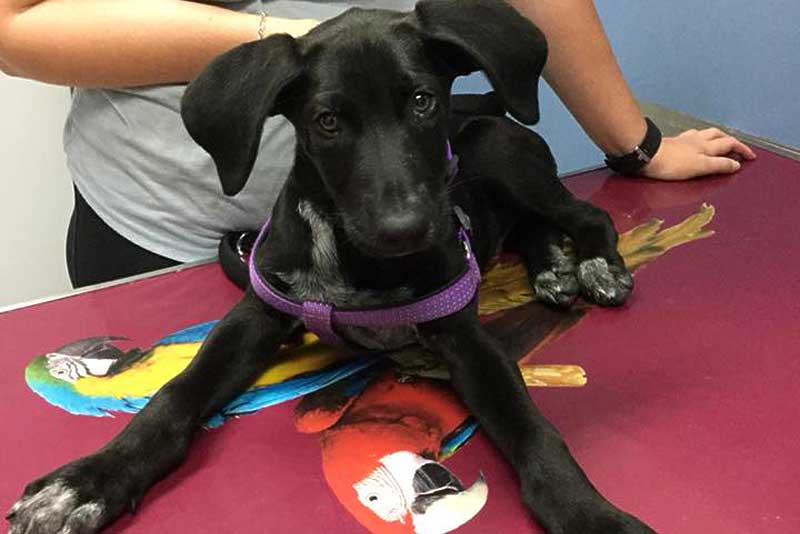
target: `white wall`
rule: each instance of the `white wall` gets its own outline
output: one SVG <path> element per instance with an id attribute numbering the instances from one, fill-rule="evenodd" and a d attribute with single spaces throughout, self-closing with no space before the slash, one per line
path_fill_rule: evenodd
<path id="1" fill-rule="evenodd" d="M 0 73 L 0 302 L 2 306 L 71 290 L 65 263 L 65 247 L 66 231 L 72 206 L 72 189 L 62 148 L 61 137 L 69 102 L 69 93 L 67 89 L 9 77 Z"/>

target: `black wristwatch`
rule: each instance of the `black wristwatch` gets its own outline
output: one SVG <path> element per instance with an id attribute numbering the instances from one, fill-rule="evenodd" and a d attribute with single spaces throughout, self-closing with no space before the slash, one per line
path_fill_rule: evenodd
<path id="1" fill-rule="evenodd" d="M 609 168 L 620 174 L 629 175 L 635 175 L 648 163 L 652 160 L 659 148 L 662 140 L 662 135 L 659 129 L 651 119 L 645 118 L 647 126 L 647 130 L 644 139 L 630 153 L 620 156 L 613 156 L 606 154 L 605 162 Z"/>

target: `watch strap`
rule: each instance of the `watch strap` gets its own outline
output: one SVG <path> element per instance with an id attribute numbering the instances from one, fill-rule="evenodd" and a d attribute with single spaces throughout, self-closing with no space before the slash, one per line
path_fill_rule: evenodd
<path id="1" fill-rule="evenodd" d="M 662 139 L 661 132 L 652 120 L 646 117 L 647 130 L 643 139 L 632 151 L 624 155 L 616 156 L 606 155 L 605 162 L 608 167 L 618 173 L 626 175 L 636 175 L 646 164 L 650 162 L 657 152 L 660 147 Z"/>

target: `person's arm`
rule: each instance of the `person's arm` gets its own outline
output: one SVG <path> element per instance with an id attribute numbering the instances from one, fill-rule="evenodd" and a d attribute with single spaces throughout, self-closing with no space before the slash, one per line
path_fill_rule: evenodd
<path id="1" fill-rule="evenodd" d="M 510 0 L 511 4 L 521 13 L 532 20 L 546 35 L 549 45 L 549 55 L 544 74 L 546 80 L 596 145 L 606 154 L 621 155 L 630 152 L 644 137 L 646 125 L 638 105 L 623 77 L 596 11 L 592 0 Z M 739 162 L 728 156 L 735 155 L 745 159 L 752 159 L 756 157 L 751 149 L 736 139 L 716 129 L 690 130 L 678 136 L 664 138 L 661 147 L 652 161 L 641 170 L 641 174 L 653 178 L 668 180 L 681 180 L 709 174 L 734 172 L 740 168 Z"/>
<path id="2" fill-rule="evenodd" d="M 261 15 L 245 14 L 214 6 L 181 0 L 0 0 L 0 68 L 8 74 L 60 85 L 105 87 L 150 85 L 159 83 L 184 82 L 193 79 L 213 57 L 241 43 L 258 39 Z M 265 34 L 288 33 L 297 36 L 304 34 L 317 23 L 310 20 L 294 20 L 266 17 Z"/>

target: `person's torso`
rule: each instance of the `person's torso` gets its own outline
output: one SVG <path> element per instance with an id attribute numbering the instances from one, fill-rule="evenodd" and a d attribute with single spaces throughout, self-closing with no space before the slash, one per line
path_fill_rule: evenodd
<path id="1" fill-rule="evenodd" d="M 258 228 L 268 215 L 292 164 L 294 153 L 294 131 L 283 117 L 271 117 L 265 125 L 259 154 L 250 180 L 241 193 L 234 197 L 227 197 L 222 192 L 212 160 L 189 136 L 182 124 L 179 107 L 185 84 L 129 88 L 107 89 L 75 88 L 64 134 L 64 144 L 71 175 L 84 198 L 106 223 L 123 236 L 148 250 L 178 261 L 190 261 L 213 257 L 221 235 L 227 231 Z M 406 10 L 413 9 L 414 0 L 392 1 L 388 0 L 310 1 L 244 1 L 207 2 L 234 10 L 256 14 L 263 12 L 275 17 L 326 20 L 354 6 Z"/>

